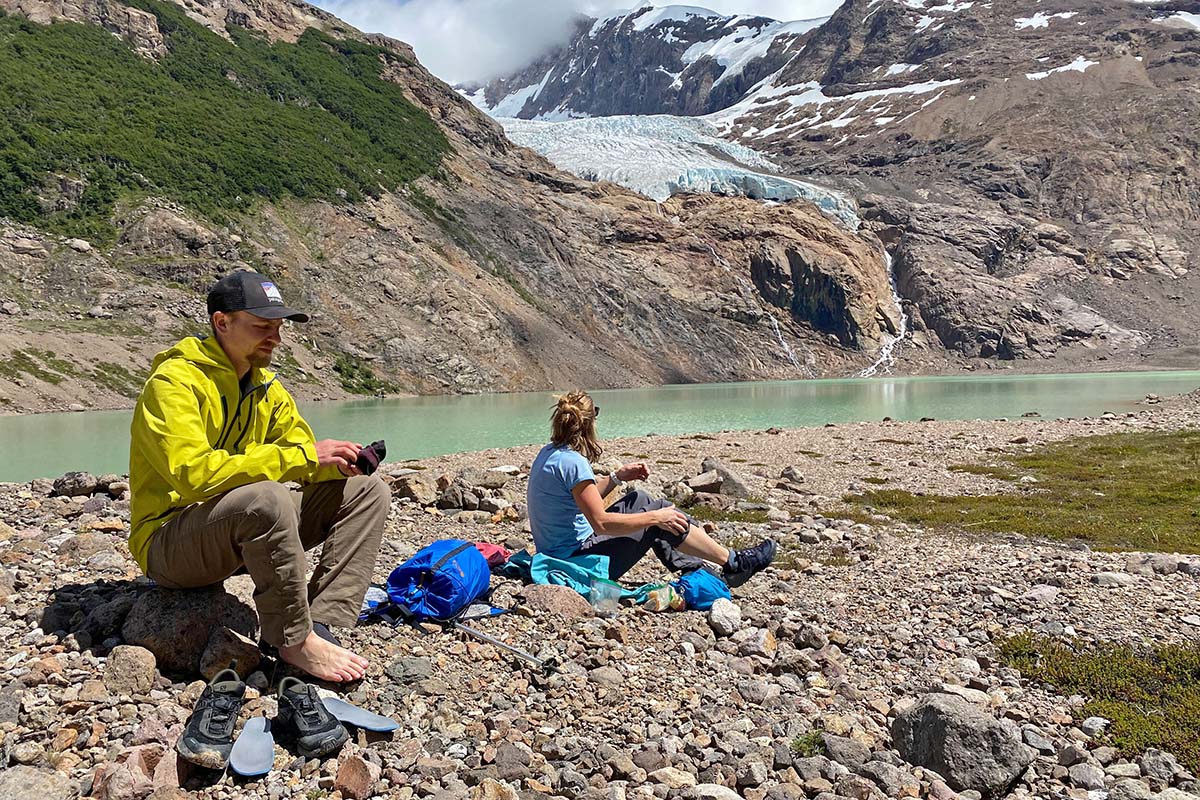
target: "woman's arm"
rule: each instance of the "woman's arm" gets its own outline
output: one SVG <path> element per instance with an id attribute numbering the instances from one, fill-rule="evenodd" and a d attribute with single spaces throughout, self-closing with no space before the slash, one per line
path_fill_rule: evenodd
<path id="1" fill-rule="evenodd" d="M 591 480 L 584 480 L 573 486 L 572 493 L 577 506 L 587 519 L 596 533 L 602 535 L 629 535 L 651 526 L 657 526 L 673 533 L 680 534 L 685 533 L 689 526 L 686 516 L 673 506 L 646 512 L 627 514 L 610 512 L 605 509 L 602 496 L 595 482 Z"/>

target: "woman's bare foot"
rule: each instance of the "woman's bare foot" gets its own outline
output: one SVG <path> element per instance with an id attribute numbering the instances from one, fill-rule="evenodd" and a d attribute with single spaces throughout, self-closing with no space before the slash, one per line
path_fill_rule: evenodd
<path id="1" fill-rule="evenodd" d="M 359 680 L 365 676 L 368 663 L 366 659 L 348 650 L 331 643 L 310 632 L 305 640 L 298 645 L 278 648 L 279 655 L 282 660 L 319 679 L 334 682 L 347 682 Z"/>

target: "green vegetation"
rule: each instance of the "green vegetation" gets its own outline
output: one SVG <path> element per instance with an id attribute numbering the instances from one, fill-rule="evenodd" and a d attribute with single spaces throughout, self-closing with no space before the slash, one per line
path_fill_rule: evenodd
<path id="1" fill-rule="evenodd" d="M 819 452 L 808 450 L 801 449 L 796 452 L 811 458 L 823 458 L 826 456 L 824 454 Z"/>
<path id="2" fill-rule="evenodd" d="M 372 369 L 360 359 L 346 354 L 338 354 L 332 369 L 338 374 L 340 384 L 344 390 L 353 394 L 375 395 L 398 392 L 398 388 L 395 384 L 377 377 Z"/>
<path id="3" fill-rule="evenodd" d="M 1170 752 L 1192 771 L 1200 770 L 1200 644 L 1167 645 L 1143 652 L 1116 645 L 1086 646 L 1078 643 L 1070 646 L 1045 637 L 1023 634 L 1002 642 L 998 652 L 1005 663 L 1020 670 L 1026 677 L 1053 685 L 1061 695 L 1082 694 L 1090 699 L 1078 712 L 1081 718 L 1100 716 L 1112 721 L 1106 737 L 1126 756 L 1135 756 L 1152 747 Z"/>
<path id="4" fill-rule="evenodd" d="M 883 485 L 889 482 L 889 478 L 874 476 L 869 476 L 862 478 L 863 482 L 874 485 Z"/>
<path id="5" fill-rule="evenodd" d="M 17 324 L 22 328 L 31 332 L 60 334 L 70 332 L 103 334 L 107 336 L 123 336 L 131 338 L 143 338 L 149 336 L 149 331 L 144 327 L 128 321 L 113 319 L 91 318 L 46 320 L 40 319 L 20 319 Z"/>
<path id="6" fill-rule="evenodd" d="M 885 443 L 901 445 L 914 445 L 917 443 L 913 440 L 889 438 L 882 438 L 874 440 L 877 443 Z"/>
<path id="7" fill-rule="evenodd" d="M 170 52 L 158 62 L 142 57 L 102 27 L 61 22 L 46 26 L 13 17 L 0 17 L 0 215 L 60 232 L 104 240 L 113 236 L 107 220 L 118 200 L 150 194 L 167 196 L 219 221 L 260 201 L 290 197 L 353 201 L 399 187 L 436 170 L 449 145 L 430 117 L 405 99 L 401 87 L 380 77 L 382 67 L 402 58 L 377 46 L 332 38 L 311 28 L 294 43 L 270 43 L 240 28 L 230 28 L 231 43 L 188 18 L 178 6 L 153 0 L 129 0 L 129 4 L 155 15 Z M 70 209 L 46 211 L 38 195 L 54 194 L 55 175 L 82 182 L 83 194 Z"/>
<path id="8" fill-rule="evenodd" d="M 0 360 L 0 376 L 10 381 L 26 376 L 57 386 L 68 376 L 75 375 L 78 371 L 74 364 L 56 356 L 53 352 L 31 348 L 27 350 L 17 350 Z"/>
<path id="9" fill-rule="evenodd" d="M 804 758 L 810 758 L 820 755 L 824 752 L 823 735 L 821 731 L 813 730 L 796 737 L 791 744 L 792 751 L 798 756 Z"/>
<path id="10" fill-rule="evenodd" d="M 1020 474 L 1030 476 L 1035 482 L 1015 488 L 1013 493 L 978 496 L 916 495 L 900 490 L 879 490 L 846 497 L 847 501 L 913 524 L 1018 533 L 1053 539 L 1081 539 L 1101 549 L 1125 549 L 1200 552 L 1200 430 L 1095 436 L 1055 443 L 1028 454 L 1009 456 L 1005 465 L 975 469 L 1000 480 Z"/>
<path id="11" fill-rule="evenodd" d="M 692 506 L 687 509 L 687 513 L 699 520 L 704 521 L 733 523 L 764 524 L 768 522 L 767 511 L 743 511 L 715 509 L 707 506 Z"/>
<path id="12" fill-rule="evenodd" d="M 135 397 L 139 394 L 146 379 L 146 374 L 135 374 L 121 365 L 109 362 L 98 362 L 87 376 L 97 384 L 125 397 Z"/>

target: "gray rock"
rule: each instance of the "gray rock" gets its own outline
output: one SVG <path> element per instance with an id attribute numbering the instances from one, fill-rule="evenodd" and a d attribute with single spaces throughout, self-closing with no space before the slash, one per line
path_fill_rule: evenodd
<path id="1" fill-rule="evenodd" d="M 1001 794 L 1012 785 L 1034 759 L 1034 751 L 1022 743 L 1016 727 L 1008 720 L 999 720 L 956 695 L 930 694 L 922 697 L 913 705 L 898 715 L 892 726 L 893 746 L 907 762 L 936 771 L 956 791 L 974 790 L 987 797 Z"/>
<path id="2" fill-rule="evenodd" d="M 741 626 L 741 611 L 739 606 L 727 598 L 719 598 L 713 604 L 708 615 L 708 622 L 713 631 L 719 636 L 725 637 L 732 636 Z"/>
<path id="3" fill-rule="evenodd" d="M 187 674 L 196 671 L 213 630 L 223 625 L 257 642 L 258 622 L 256 611 L 220 586 L 189 590 L 153 589 L 141 595 L 130 610 L 122 627 L 122 636 L 126 642 L 143 647 L 155 654 L 160 670 Z"/>
<path id="4" fill-rule="evenodd" d="M 1063 766 L 1069 767 L 1087 760 L 1088 754 L 1087 749 L 1077 743 L 1070 743 L 1061 749 L 1058 754 L 1058 763 Z"/>
<path id="5" fill-rule="evenodd" d="M 703 472 L 714 471 L 721 477 L 721 487 L 719 491 L 721 495 L 743 498 L 748 498 L 754 496 L 745 480 L 721 461 L 710 457 L 702 461 L 701 468 Z"/>
<path id="6" fill-rule="evenodd" d="M 495 762 L 500 778 L 504 780 L 517 780 L 527 777 L 530 773 L 531 754 L 528 749 L 509 742 L 505 742 L 499 746 L 496 755 Z"/>
<path id="7" fill-rule="evenodd" d="M 480 487 L 492 490 L 502 488 L 512 477 L 507 471 L 469 467 L 460 472 L 459 479 L 468 485 L 474 487 Z"/>
<path id="8" fill-rule="evenodd" d="M 1041 604 L 1053 602 L 1061 592 L 1060 588 L 1049 585 L 1041 584 L 1033 587 L 1019 597 L 1020 600 Z"/>
<path id="9" fill-rule="evenodd" d="M 25 688 L 24 684 L 18 681 L 13 681 L 0 689 L 0 726 L 7 724 L 15 725 L 19 723 L 22 699 Z"/>
<path id="10" fill-rule="evenodd" d="M 1098 585 L 1102 587 L 1111 588 L 1124 587 L 1134 585 L 1137 581 L 1136 577 L 1127 573 L 1119 572 L 1102 572 L 1094 575 L 1092 579 Z"/>
<path id="11" fill-rule="evenodd" d="M 899 767 L 880 761 L 868 761 L 858 770 L 859 774 L 873 781 L 877 787 L 889 797 L 918 797 L 920 792 L 920 782 L 905 770 Z"/>
<path id="12" fill-rule="evenodd" d="M 616 687 L 621 685 L 625 681 L 620 671 L 613 667 L 606 666 L 602 666 L 591 670 L 588 674 L 589 680 L 599 685 L 609 687 Z"/>
<path id="13" fill-rule="evenodd" d="M 687 480 L 685 484 L 688 488 L 694 492 L 715 493 L 720 493 L 723 483 L 723 479 L 716 470 L 710 470 L 702 473 Z"/>
<path id="14" fill-rule="evenodd" d="M 1110 720 L 1102 717 L 1093 716 L 1086 719 L 1080 724 L 1080 728 L 1088 737 L 1093 738 L 1101 734 L 1110 724 Z"/>
<path id="15" fill-rule="evenodd" d="M 0 796 L 6 800 L 73 800 L 80 795 L 78 786 L 65 775 L 59 772 L 45 771 L 26 766 L 16 766 L 0 771 Z"/>
<path id="16" fill-rule="evenodd" d="M 1144 782 L 1134 779 L 1119 780 L 1109 791 L 1108 800 L 1152 800 L 1154 794 Z"/>
<path id="17" fill-rule="evenodd" d="M 800 648 L 810 648 L 815 650 L 819 650 L 827 646 L 829 642 L 827 635 L 821 629 L 814 625 L 810 624 L 805 624 L 799 629 L 794 638 L 795 645 Z"/>
<path id="18" fill-rule="evenodd" d="M 824 752 L 827 757 L 853 771 L 858 771 L 870 756 L 870 750 L 866 745 L 848 738 L 824 733 L 821 740 Z"/>
<path id="19" fill-rule="evenodd" d="M 95 492 L 97 487 L 97 480 L 92 474 L 85 472 L 69 472 L 53 481 L 53 495 L 70 497 L 77 496 L 89 496 Z"/>
<path id="20" fill-rule="evenodd" d="M 1069 779 L 1072 785 L 1089 790 L 1103 789 L 1105 785 L 1105 772 L 1096 765 L 1085 763 L 1080 763 L 1069 768 Z"/>
<path id="21" fill-rule="evenodd" d="M 389 663 L 385 669 L 387 676 L 401 683 L 406 684 L 414 683 L 432 676 L 432 660 L 426 657 L 400 657 Z"/>
<path id="22" fill-rule="evenodd" d="M 1180 772 L 1181 768 L 1174 756 L 1161 750 L 1151 748 L 1144 753 L 1139 761 L 1142 774 L 1156 780 L 1169 784 L 1174 776 Z"/>
<path id="23" fill-rule="evenodd" d="M 1033 726 L 1027 726 L 1022 731 L 1022 738 L 1025 743 L 1036 750 L 1043 755 L 1056 755 L 1057 749 L 1053 742 L 1039 729 Z"/>
<path id="24" fill-rule="evenodd" d="M 1111 764 L 1105 768 L 1106 774 L 1113 777 L 1122 779 L 1131 778 L 1136 779 L 1141 776 L 1141 770 L 1137 763 L 1125 763 Z"/>

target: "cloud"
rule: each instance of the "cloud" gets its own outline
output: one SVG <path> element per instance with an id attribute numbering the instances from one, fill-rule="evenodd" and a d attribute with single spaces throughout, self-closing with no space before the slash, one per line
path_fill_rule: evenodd
<path id="1" fill-rule="evenodd" d="M 317 0 L 317 4 L 363 31 L 383 33 L 411 44 L 420 60 L 430 71 L 450 83 L 484 81 L 514 72 L 569 39 L 579 15 L 598 17 L 646 4 L 669 5 L 667 0 L 573 0 Z M 827 15 L 840 4 L 840 0 L 711 0 L 694 3 L 725 14 L 750 13 L 782 19 L 800 19 Z"/>

